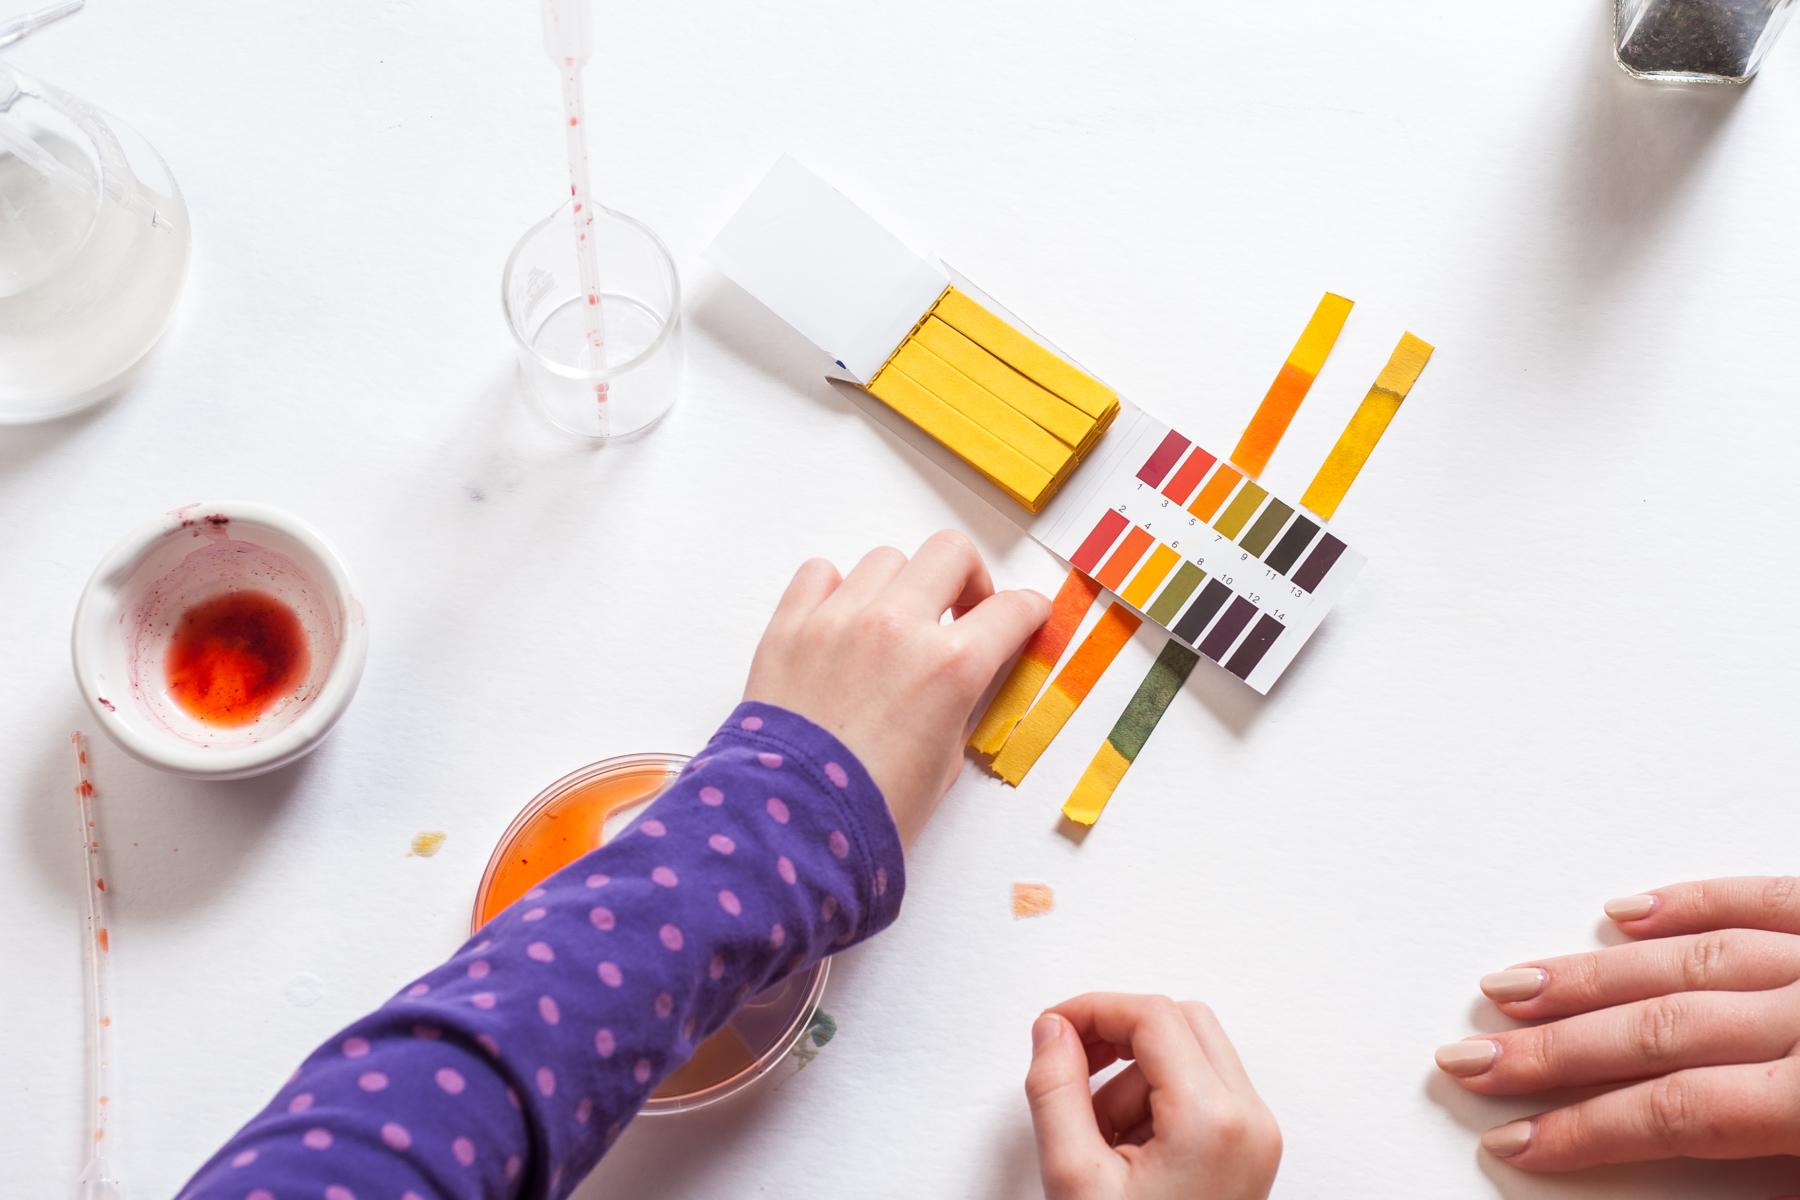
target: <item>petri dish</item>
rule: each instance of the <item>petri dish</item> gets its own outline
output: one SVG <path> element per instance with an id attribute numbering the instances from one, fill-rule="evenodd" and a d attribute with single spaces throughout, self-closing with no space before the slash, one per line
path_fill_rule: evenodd
<path id="1" fill-rule="evenodd" d="M 681 772 L 688 756 L 664 753 L 644 753 L 609 758 L 571 772 L 542 791 L 513 819 L 490 858 L 476 894 L 470 932 L 474 932 L 543 880 L 624 829 Z M 648 1116 L 699 1109 L 744 1091 L 783 1060 L 803 1035 L 820 1002 L 828 973 L 828 962 L 823 962 L 750 998 L 724 1026 L 697 1046 L 693 1057 L 658 1086 L 640 1111 Z"/>

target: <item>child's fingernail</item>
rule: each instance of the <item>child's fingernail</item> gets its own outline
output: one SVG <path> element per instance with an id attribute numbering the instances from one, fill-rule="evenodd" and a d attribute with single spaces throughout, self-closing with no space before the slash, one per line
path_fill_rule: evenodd
<path id="1" fill-rule="evenodd" d="M 1490 1068 L 1497 1058 L 1500 1048 L 1498 1043 L 1492 1040 L 1480 1039 L 1462 1041 L 1441 1046 L 1435 1053 L 1435 1061 L 1442 1070 L 1456 1077 L 1468 1077 L 1480 1074 Z"/>
<path id="2" fill-rule="evenodd" d="M 1480 1143 L 1485 1150 L 1499 1158 L 1512 1158 L 1527 1149 L 1531 1142 L 1534 1131 L 1534 1122 L 1529 1119 L 1521 1119 L 1490 1129 L 1481 1136 Z"/>
<path id="3" fill-rule="evenodd" d="M 1515 968 L 1487 974 L 1480 981 L 1480 989 L 1489 999 L 1500 1002 L 1518 1002 L 1533 998 L 1542 991 L 1547 981 L 1547 972 L 1540 968 Z"/>
<path id="4" fill-rule="evenodd" d="M 1047 1013 L 1038 1018 L 1032 1028 L 1032 1038 L 1034 1050 L 1040 1048 L 1058 1036 L 1061 1030 L 1062 1020 L 1057 1015 Z"/>
<path id="5" fill-rule="evenodd" d="M 1608 917 L 1616 921 L 1632 921 L 1644 918 L 1652 912 L 1657 902 L 1657 897 L 1650 895 L 1635 895 L 1610 900 L 1605 903 L 1604 910 Z"/>

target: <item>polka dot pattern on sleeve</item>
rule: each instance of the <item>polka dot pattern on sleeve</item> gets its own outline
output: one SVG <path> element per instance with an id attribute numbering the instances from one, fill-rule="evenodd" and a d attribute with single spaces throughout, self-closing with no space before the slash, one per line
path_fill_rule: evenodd
<path id="1" fill-rule="evenodd" d="M 579 1184 L 660 1081 L 747 999 L 782 978 L 880 930 L 896 918 L 905 885 L 900 843 L 880 793 L 850 750 L 804 718 L 772 706 L 746 701 L 627 833 L 554 875 L 494 920 L 456 954 L 314 1052 L 265 1109 L 203 1167 L 182 1195 L 193 1200 L 272 1200 L 276 1197 L 559 1200 Z"/>

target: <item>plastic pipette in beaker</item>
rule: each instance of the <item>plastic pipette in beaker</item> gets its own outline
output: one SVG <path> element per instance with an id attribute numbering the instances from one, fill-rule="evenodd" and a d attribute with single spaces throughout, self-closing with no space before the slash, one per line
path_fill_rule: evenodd
<path id="1" fill-rule="evenodd" d="M 583 0 L 541 0 L 545 52 L 561 75 L 564 106 L 564 127 L 571 185 L 571 196 L 577 268 L 583 295 L 583 317 L 591 368 L 605 366 L 603 315 L 597 241 L 592 235 L 594 207 L 586 142 L 587 117 L 580 78 L 593 48 Z M 604 381 L 594 385 L 599 434 L 609 433 L 608 386 Z"/>

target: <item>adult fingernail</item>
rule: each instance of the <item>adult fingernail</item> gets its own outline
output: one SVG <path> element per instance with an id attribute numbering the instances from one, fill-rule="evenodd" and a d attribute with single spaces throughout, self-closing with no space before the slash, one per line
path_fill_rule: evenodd
<path id="1" fill-rule="evenodd" d="M 1490 1068 L 1496 1060 L 1500 1048 L 1498 1043 L 1491 1040 L 1479 1039 L 1451 1043 L 1440 1047 L 1435 1053 L 1436 1064 L 1445 1072 L 1458 1077 L 1468 1077 L 1480 1074 Z"/>
<path id="2" fill-rule="evenodd" d="M 1480 989 L 1489 999 L 1500 1002 L 1516 1002 L 1531 999 L 1542 991 L 1547 981 L 1547 972 L 1540 968 L 1515 968 L 1487 974 L 1480 981 Z"/>
<path id="3" fill-rule="evenodd" d="M 1032 1038 L 1034 1050 L 1042 1047 L 1060 1034 L 1062 1019 L 1054 1014 L 1044 1014 L 1037 1019 L 1032 1028 Z"/>
<path id="4" fill-rule="evenodd" d="M 1604 910 L 1609 917 L 1616 921 L 1632 921 L 1641 919 L 1649 915 L 1656 905 L 1657 897 L 1650 895 L 1635 895 L 1610 900 L 1605 903 Z"/>
<path id="5" fill-rule="evenodd" d="M 1499 1158 L 1510 1158 L 1518 1155 L 1530 1146 L 1534 1131 L 1534 1122 L 1528 1119 L 1521 1119 L 1490 1129 L 1481 1136 L 1480 1143 L 1485 1150 Z"/>

